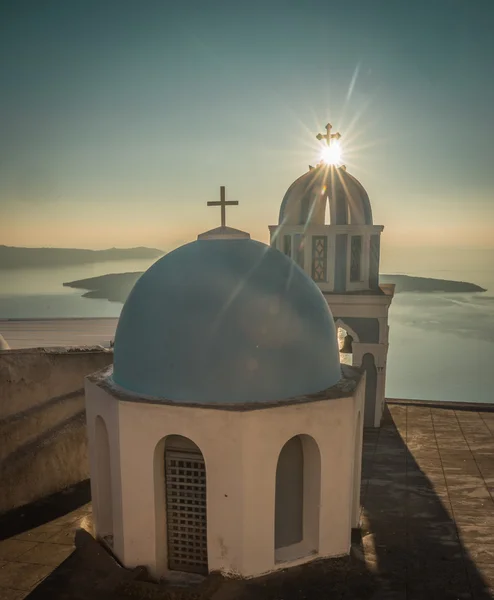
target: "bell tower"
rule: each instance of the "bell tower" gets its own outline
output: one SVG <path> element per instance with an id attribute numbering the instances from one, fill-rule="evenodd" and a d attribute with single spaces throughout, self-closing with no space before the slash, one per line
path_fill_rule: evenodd
<path id="1" fill-rule="evenodd" d="M 353 364 L 366 370 L 366 400 L 364 426 L 379 427 L 384 407 L 385 396 L 386 363 L 388 347 L 388 310 L 394 294 L 394 284 L 379 284 L 380 238 L 384 226 L 373 224 L 372 211 L 368 195 L 361 183 L 337 162 L 340 133 L 331 133 L 332 126 L 328 124 L 325 133 L 316 136 L 323 144 L 321 161 L 290 185 L 282 201 L 277 225 L 269 226 L 271 245 L 288 255 L 317 283 L 330 307 L 337 326 L 345 330 L 347 335 L 342 350 L 351 351 Z M 326 209 L 329 204 L 330 223 L 325 222 Z"/>

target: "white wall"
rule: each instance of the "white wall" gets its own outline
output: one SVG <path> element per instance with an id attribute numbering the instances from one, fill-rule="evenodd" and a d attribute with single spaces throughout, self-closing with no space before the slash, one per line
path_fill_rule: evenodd
<path id="1" fill-rule="evenodd" d="M 336 262 L 336 235 L 341 234 L 348 234 L 346 257 L 347 255 L 346 282 L 347 291 L 364 290 L 369 288 L 370 241 L 371 235 L 380 235 L 385 227 L 377 225 L 318 225 L 314 224 L 304 225 L 285 225 L 269 226 L 271 241 L 272 245 L 284 253 L 284 237 L 289 234 L 292 238 L 292 258 L 296 260 L 294 236 L 298 234 L 305 236 L 304 269 L 308 275 L 312 277 L 312 236 L 327 236 L 327 272 L 326 281 L 317 283 L 322 292 L 330 292 L 334 291 Z M 350 282 L 351 244 L 351 238 L 354 234 L 362 236 L 362 252 L 361 275 L 359 282 Z"/>
<path id="2" fill-rule="evenodd" d="M 88 381 L 86 397 L 90 445 L 94 444 L 94 420 L 99 413 L 106 421 L 110 440 L 112 491 L 114 506 L 114 551 L 126 566 L 146 565 L 154 575 L 165 575 L 167 570 L 163 454 L 165 436 L 180 435 L 190 439 L 201 449 L 205 460 L 207 478 L 208 570 L 239 573 L 244 576 L 254 576 L 314 558 L 314 554 L 288 563 L 276 563 L 274 545 L 274 518 L 276 469 L 279 453 L 288 439 L 300 434 L 310 435 L 319 446 L 321 457 L 321 482 L 318 556 L 333 556 L 349 553 L 351 532 L 356 414 L 362 408 L 362 393 L 354 396 L 243 412 L 192 407 L 185 407 L 118 400 L 96 381 Z M 90 457 L 93 498 L 98 497 L 96 487 L 97 455 L 91 448 Z M 100 510 L 96 507 L 96 535 L 98 531 Z"/>

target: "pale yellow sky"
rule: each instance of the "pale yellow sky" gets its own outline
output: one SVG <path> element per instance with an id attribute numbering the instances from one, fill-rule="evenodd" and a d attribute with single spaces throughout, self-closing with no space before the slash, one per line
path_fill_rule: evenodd
<path id="1" fill-rule="evenodd" d="M 0 213 L 0 243 L 6 245 L 36 247 L 49 246 L 99 249 L 111 247 L 125 247 L 146 246 L 168 250 L 193 239 L 201 232 L 217 226 L 219 221 L 219 209 L 205 206 L 207 199 L 174 204 L 177 210 L 169 211 L 170 203 L 160 204 L 154 199 L 137 203 L 127 203 L 124 210 L 117 210 L 114 203 L 96 202 L 85 204 L 78 200 L 72 203 L 37 205 L 18 204 L 15 211 Z M 484 198 L 478 199 L 470 211 L 469 200 L 452 197 L 436 197 L 428 203 L 427 198 L 402 194 L 396 198 L 389 197 L 389 192 L 380 196 L 369 190 L 374 214 L 374 223 L 384 225 L 383 245 L 394 247 L 412 246 L 494 248 L 494 206 Z M 230 207 L 227 212 L 227 224 L 248 231 L 253 238 L 265 242 L 269 240 L 268 225 L 276 224 L 283 191 L 276 200 L 259 197 L 253 201 L 240 201 L 240 206 Z"/>

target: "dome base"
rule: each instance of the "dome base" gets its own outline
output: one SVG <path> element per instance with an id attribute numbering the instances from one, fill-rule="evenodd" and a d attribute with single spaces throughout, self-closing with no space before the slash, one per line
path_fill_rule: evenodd
<path id="1" fill-rule="evenodd" d="M 220 227 L 213 229 L 203 233 L 199 234 L 197 238 L 198 240 L 219 239 L 250 239 L 250 234 L 246 232 L 233 228 L 226 226 L 220 226 Z"/>

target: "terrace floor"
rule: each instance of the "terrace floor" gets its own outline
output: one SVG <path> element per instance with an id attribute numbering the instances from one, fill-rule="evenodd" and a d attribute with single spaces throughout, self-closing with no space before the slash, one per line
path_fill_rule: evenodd
<path id="1" fill-rule="evenodd" d="M 177 590 L 136 581 L 125 586 L 102 584 L 103 574 L 79 548 L 73 553 L 75 532 L 79 528 L 91 529 L 91 511 L 87 484 L 0 518 L 0 600 L 83 598 L 146 598 L 234 600 L 320 600 L 334 598 L 389 600 L 449 599 L 494 600 L 494 413 L 468 409 L 458 410 L 392 403 L 388 405 L 381 429 L 365 431 L 362 482 L 362 528 L 354 533 L 351 557 L 322 561 L 252 581 L 216 580 L 215 584 Z"/>

